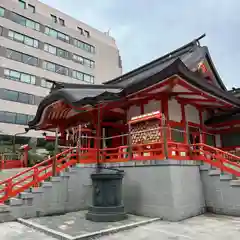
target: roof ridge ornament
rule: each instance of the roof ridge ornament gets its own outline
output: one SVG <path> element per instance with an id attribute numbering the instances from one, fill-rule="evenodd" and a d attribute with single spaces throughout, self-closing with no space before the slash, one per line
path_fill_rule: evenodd
<path id="1" fill-rule="evenodd" d="M 200 46 L 200 40 L 204 38 L 206 35 L 205 33 L 203 34 L 194 40 L 192 41 L 195 43 L 199 46 Z"/>

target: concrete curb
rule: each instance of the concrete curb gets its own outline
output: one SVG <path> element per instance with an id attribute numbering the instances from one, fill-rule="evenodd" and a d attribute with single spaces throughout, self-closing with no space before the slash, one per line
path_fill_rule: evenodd
<path id="1" fill-rule="evenodd" d="M 151 223 L 157 221 L 161 220 L 161 218 L 154 218 L 137 222 L 129 224 L 124 224 L 126 225 L 111 228 L 90 233 L 79 235 L 74 237 L 64 233 L 57 231 L 54 230 L 39 224 L 33 222 L 29 220 L 21 219 L 23 218 L 18 218 L 17 221 L 22 224 L 45 234 L 51 236 L 60 240 L 88 240 L 93 238 L 111 234 L 127 230 Z"/>
<path id="2" fill-rule="evenodd" d="M 96 237 L 102 237 L 100 236 L 108 235 L 113 233 L 117 233 L 118 232 L 127 230 L 138 227 L 139 226 L 145 225 L 153 222 L 161 220 L 161 218 L 155 218 L 151 219 L 145 220 L 139 222 L 128 224 L 122 226 L 110 228 L 109 229 L 101 230 L 99 231 L 86 234 L 84 234 L 77 236 L 74 237 L 73 240 L 87 240 L 92 239 Z"/>
<path id="3" fill-rule="evenodd" d="M 22 224 L 26 226 L 36 230 L 40 232 L 45 233 L 47 235 L 51 236 L 60 240 L 74 240 L 75 238 L 67 234 L 57 231 L 54 230 L 39 224 L 33 222 L 29 220 L 21 219 L 23 218 L 18 218 L 17 221 Z"/>

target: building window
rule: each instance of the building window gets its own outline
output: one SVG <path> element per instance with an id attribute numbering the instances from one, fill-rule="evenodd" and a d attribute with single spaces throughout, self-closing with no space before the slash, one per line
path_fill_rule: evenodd
<path id="1" fill-rule="evenodd" d="M 90 83 L 94 83 L 94 77 L 90 75 L 86 74 L 84 74 L 84 81 Z"/>
<path id="2" fill-rule="evenodd" d="M 94 83 L 94 77 L 90 75 L 74 70 L 72 72 L 72 77 L 78 80 L 84 81 L 90 83 Z"/>
<path id="3" fill-rule="evenodd" d="M 95 53 L 95 47 L 82 41 L 76 39 L 75 38 L 73 42 L 74 46 L 75 46 L 82 49 L 83 50 L 84 50 L 91 53 Z"/>
<path id="4" fill-rule="evenodd" d="M 59 24 L 63 26 L 65 26 L 65 21 L 63 19 L 59 18 Z"/>
<path id="5" fill-rule="evenodd" d="M 43 68 L 49 71 L 55 72 L 58 73 L 62 75 L 66 75 L 67 77 L 69 70 L 67 67 L 65 67 L 51 62 L 45 61 L 43 63 Z"/>
<path id="6" fill-rule="evenodd" d="M 50 45 L 46 43 L 44 45 L 44 49 L 45 51 L 50 53 L 54 55 L 56 55 L 63 58 L 68 58 L 68 52 L 60 48 Z"/>
<path id="7" fill-rule="evenodd" d="M 36 66 L 38 65 L 38 58 L 34 57 L 30 55 L 25 54 L 9 49 L 7 49 L 7 53 L 6 54 L 7 58 L 17 61 L 22 62 L 29 65 Z"/>
<path id="8" fill-rule="evenodd" d="M 84 59 L 84 65 L 88 66 L 90 68 L 94 68 L 95 63 L 94 65 L 94 63 L 95 62 L 89 59 Z"/>
<path id="9" fill-rule="evenodd" d="M 79 80 L 83 81 L 84 79 L 83 75 L 84 77 L 84 74 L 83 73 L 75 70 L 73 70 L 72 73 L 72 77 L 78 80 Z"/>
<path id="10" fill-rule="evenodd" d="M 68 52 L 60 48 L 57 48 L 57 56 L 64 58 L 68 58 Z"/>
<path id="11" fill-rule="evenodd" d="M 36 84 L 36 76 L 35 76 L 28 74 L 24 73 L 9 69 L 4 69 L 4 77 L 11 80 L 18 81 L 23 82 L 21 83 L 26 83 L 34 85 Z"/>
<path id="12" fill-rule="evenodd" d="M 94 68 L 95 66 L 95 62 L 89 59 L 83 57 L 79 55 L 73 54 L 73 60 L 81 64 L 89 67 L 90 68 Z"/>
<path id="13" fill-rule="evenodd" d="M 52 87 L 52 83 L 47 81 L 46 79 L 41 79 L 41 86 L 45 88 L 51 89 Z"/>
<path id="14" fill-rule="evenodd" d="M 11 101 L 17 102 L 21 103 L 34 105 L 35 103 L 35 96 L 30 94 L 20 92 L 7 89 L 4 89 L 0 88 L 0 99 Z"/>
<path id="15" fill-rule="evenodd" d="M 39 41 L 33 38 L 31 38 L 29 37 L 16 32 L 9 30 L 8 35 L 9 38 L 15 41 L 20 42 L 26 45 L 33 47 L 38 48 L 39 42 Z"/>
<path id="16" fill-rule="evenodd" d="M 65 42 L 68 42 L 69 44 L 69 36 L 60 32 L 55 30 L 48 27 L 45 27 L 45 34 L 49 36 L 51 36 Z"/>
<path id="17" fill-rule="evenodd" d="M 33 120 L 35 116 L 31 115 L 27 115 L 28 117 L 27 123 L 28 122 L 29 122 Z"/>
<path id="18" fill-rule="evenodd" d="M 6 112 L 0 111 L 0 120 L 1 122 L 10 123 L 15 123 L 16 121 L 16 113 Z"/>
<path id="19" fill-rule="evenodd" d="M 32 12 L 33 13 L 35 13 L 35 6 L 34 6 L 30 4 L 28 4 L 28 10 Z"/>
<path id="20" fill-rule="evenodd" d="M 5 89 L 2 89 L 1 87 L 0 92 L 0 98 L 4 100 L 7 100 L 17 102 L 18 98 L 18 92 Z"/>
<path id="21" fill-rule="evenodd" d="M 73 55 L 73 59 L 77 62 L 78 62 L 83 65 L 84 65 L 84 58 L 81 56 L 74 54 Z"/>
<path id="22" fill-rule="evenodd" d="M 50 15 L 53 23 L 57 23 L 57 17 L 56 16 L 51 14 L 52 15 Z"/>
<path id="23" fill-rule="evenodd" d="M 3 17 L 4 17 L 5 9 L 1 7 L 0 8 L 0 16 Z"/>
<path id="24" fill-rule="evenodd" d="M 40 24 L 36 22 L 26 18 L 22 16 L 15 13 L 12 13 L 12 17 L 11 20 L 19 24 L 27 27 L 37 31 L 40 31 Z"/>
<path id="25" fill-rule="evenodd" d="M 26 4 L 23 0 L 19 0 L 19 4 L 21 8 L 26 9 Z"/>
<path id="26" fill-rule="evenodd" d="M 18 113 L 20 114 L 16 114 L 16 122 L 14 123 L 21 125 L 23 125 L 27 123 L 28 121 L 28 116 L 26 114 L 22 114 Z"/>
<path id="27" fill-rule="evenodd" d="M 34 116 L 25 114 L 9 112 L 4 111 L 0 111 L 0 122 L 7 123 L 23 125 L 28 125 L 26 124 L 34 118 Z"/>
<path id="28" fill-rule="evenodd" d="M 56 47 L 53 46 L 48 44 L 44 44 L 44 51 L 48 52 L 54 55 L 56 55 L 57 52 Z"/>

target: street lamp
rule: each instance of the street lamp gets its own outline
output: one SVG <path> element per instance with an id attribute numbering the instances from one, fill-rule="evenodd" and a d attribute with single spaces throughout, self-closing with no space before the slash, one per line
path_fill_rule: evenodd
<path id="1" fill-rule="evenodd" d="M 16 136 L 21 135 L 28 133 L 30 129 L 28 128 L 24 128 L 25 132 L 23 132 L 17 133 L 13 135 L 13 147 L 12 150 L 14 154 L 16 152 L 15 145 L 16 140 Z"/>

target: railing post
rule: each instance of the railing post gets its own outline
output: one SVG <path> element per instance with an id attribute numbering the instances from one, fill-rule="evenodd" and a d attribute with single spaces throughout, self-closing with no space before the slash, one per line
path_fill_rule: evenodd
<path id="1" fill-rule="evenodd" d="M 57 158 L 56 156 L 58 152 L 58 128 L 57 126 L 55 133 L 55 147 L 53 159 L 52 166 L 52 176 L 56 176 L 57 174 L 57 168 L 56 170 L 57 166 Z"/>
<path id="2" fill-rule="evenodd" d="M 5 186 L 5 196 L 7 200 L 10 196 L 11 198 L 12 190 L 12 180 L 8 180 Z"/>
<path id="3" fill-rule="evenodd" d="M 80 164 L 80 160 L 81 148 L 81 125 L 79 125 L 78 130 L 78 136 L 77 143 L 76 156 L 77 154 L 76 159 L 76 163 L 79 164 Z"/>
<path id="4" fill-rule="evenodd" d="M 38 178 L 38 174 L 39 174 L 38 168 L 35 168 L 34 170 L 33 177 L 34 185 L 32 186 L 37 187 L 39 186 Z"/>
<path id="5" fill-rule="evenodd" d="M 169 157 L 168 152 L 168 129 L 169 131 L 166 121 L 164 114 L 162 117 L 163 136 L 163 141 L 164 147 L 163 145 L 164 151 L 165 160 L 166 159 L 168 159 L 168 155 Z"/>
<path id="6" fill-rule="evenodd" d="M 4 168 L 4 162 L 3 155 L 2 153 L 0 157 L 1 165 L 1 170 L 5 169 Z"/>
<path id="7" fill-rule="evenodd" d="M 131 131 L 131 127 L 129 123 L 128 125 L 128 152 L 127 150 L 128 154 L 129 161 L 133 160 L 132 159 L 132 140 Z"/>

